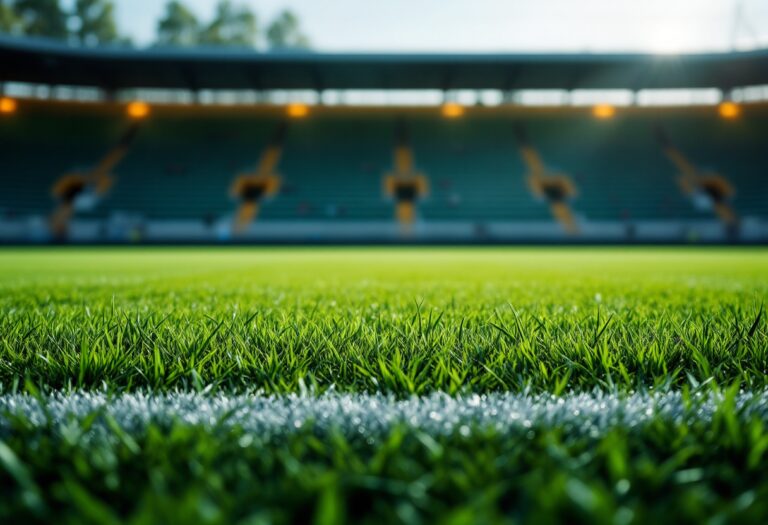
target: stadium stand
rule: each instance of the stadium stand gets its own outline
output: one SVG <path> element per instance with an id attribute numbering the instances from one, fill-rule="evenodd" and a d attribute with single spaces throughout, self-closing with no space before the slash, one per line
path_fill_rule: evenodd
<path id="1" fill-rule="evenodd" d="M 398 231 L 392 201 L 400 190 L 381 191 L 389 173 L 424 174 L 414 238 L 426 241 L 527 241 L 566 240 L 568 230 L 581 240 L 598 241 L 765 240 L 768 215 L 768 180 L 764 174 L 767 158 L 768 104 L 747 104 L 737 119 L 724 119 L 713 106 L 667 107 L 620 107 L 607 118 L 595 118 L 590 107 L 527 107 L 511 105 L 466 108 L 449 119 L 436 107 L 373 107 L 311 106 L 290 117 L 283 105 L 222 106 L 158 104 L 137 108 L 142 114 L 132 121 L 123 104 L 108 101 L 87 103 L 21 99 L 0 120 L 0 239 L 10 243 L 54 238 L 46 226 L 57 204 L 51 189 L 69 173 L 94 173 L 131 126 L 137 126 L 130 143 L 108 167 L 111 190 L 90 207 L 75 208 L 71 240 L 94 241 L 158 240 L 203 241 L 232 239 L 235 222 L 243 229 L 235 240 L 397 241 Z M 670 152 L 671 144 L 700 173 L 717 173 L 718 180 L 735 191 L 730 202 L 741 229 L 718 223 L 718 209 L 679 185 L 682 164 Z M 0 51 L 18 64 L 2 72 L 22 81 L 46 81 L 50 75 L 73 75 L 35 62 L 38 50 L 6 44 Z M 732 65 L 729 79 L 748 81 L 749 70 L 737 60 L 716 59 L 716 65 L 690 76 L 692 85 L 704 85 L 723 61 Z M 556 211 L 550 190 L 539 185 L 554 174 L 569 182 L 568 214 Z M 287 76 L 282 86 L 301 87 L 302 63 L 290 55 L 283 62 L 260 64 Z M 498 81 L 489 65 L 456 58 L 456 78 L 468 78 L 467 67 L 489 86 Z M 361 77 L 372 74 L 362 65 L 335 57 L 347 70 L 328 73 L 327 83 L 357 86 L 353 80 L 338 80 L 359 67 Z M 521 81 L 524 86 L 558 85 L 563 64 L 555 60 L 543 82 Z M 402 57 L 404 71 L 413 77 L 411 84 L 434 85 L 428 69 L 420 76 L 411 70 L 414 58 Z M 608 61 L 611 69 L 588 69 L 590 75 L 615 80 L 617 65 Z M 391 148 L 399 126 L 407 130 L 408 146 Z M 92 60 L 108 52 L 94 52 L 79 58 L 73 52 L 58 60 Z M 135 71 L 116 76 L 114 84 L 138 82 Z M 599 56 L 590 63 L 573 62 L 583 68 L 608 67 Z M 163 55 L 145 60 L 182 61 Z M 635 64 L 638 59 L 629 57 L 618 63 Z M 314 64 L 322 70 L 324 59 L 321 55 Z"/>

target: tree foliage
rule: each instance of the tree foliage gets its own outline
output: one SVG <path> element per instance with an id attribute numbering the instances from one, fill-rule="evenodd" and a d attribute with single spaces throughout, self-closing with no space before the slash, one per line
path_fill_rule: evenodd
<path id="1" fill-rule="evenodd" d="M 162 46 L 192 46 L 196 45 L 257 47 L 261 41 L 262 33 L 260 29 L 258 16 L 245 4 L 239 4 L 230 0 L 220 0 L 216 7 L 213 19 L 209 23 L 201 22 L 193 12 L 180 0 L 169 0 L 166 5 L 165 13 L 158 23 L 156 44 Z M 309 41 L 302 31 L 298 16 L 290 10 L 284 10 L 270 23 L 263 35 L 266 45 L 271 49 L 306 49 L 310 46 Z"/>
<path id="2" fill-rule="evenodd" d="M 159 20 L 157 28 L 157 44 L 163 46 L 190 46 L 198 44 L 200 32 L 200 23 L 194 13 L 190 10 L 181 2 L 177 0 L 172 0 L 166 4 L 165 15 Z"/>
<path id="3" fill-rule="evenodd" d="M 120 36 L 115 19 L 115 8 L 113 0 L 74 0 L 71 10 L 64 9 L 60 0 L 0 0 L 0 32 L 52 38 L 85 45 L 94 45 L 127 41 Z"/>
<path id="4" fill-rule="evenodd" d="M 299 19 L 296 14 L 289 10 L 283 10 L 271 23 L 266 32 L 267 42 L 270 48 L 275 50 L 298 49 L 309 49 L 309 40 L 306 35 L 302 32 Z"/>
<path id="5" fill-rule="evenodd" d="M 221 0 L 217 6 L 214 18 L 201 32 L 199 43 L 207 45 L 218 45 L 255 46 L 258 33 L 258 21 L 256 16 L 247 6 L 234 4 L 229 0 Z"/>
<path id="6" fill-rule="evenodd" d="M 69 38 L 68 17 L 66 12 L 61 6 L 58 0 L 16 0 L 11 6 L 21 21 L 22 32 L 27 35 L 36 36 L 41 36 L 59 39 L 65 39 Z"/>
<path id="7" fill-rule="evenodd" d="M 206 45 L 214 46 L 225 45 L 249 47 L 255 47 L 259 34 L 258 18 L 254 12 L 245 5 L 237 4 L 229 0 L 220 0 L 216 7 L 213 19 L 207 23 L 201 22 L 191 10 L 182 2 L 178 0 L 172 0 L 167 3 L 164 15 L 158 23 L 157 38 L 156 45 L 165 46 L 183 46 Z"/>
<path id="8" fill-rule="evenodd" d="M 119 36 L 114 16 L 114 4 L 112 0 L 76 0 L 74 8 L 74 14 L 78 23 L 74 35 L 80 43 L 90 45 L 115 42 L 119 40 Z"/>
<path id="9" fill-rule="evenodd" d="M 13 7 L 9 1 L 4 0 L 0 0 L 0 33 L 8 33 L 13 34 L 21 31 L 21 20 L 17 15 Z"/>
<path id="10" fill-rule="evenodd" d="M 283 10 L 270 22 L 265 31 L 261 31 L 257 14 L 245 4 L 230 0 L 219 0 L 212 19 L 208 21 L 201 21 L 192 10 L 187 7 L 183 0 L 167 0 L 163 15 L 157 22 L 156 45 L 163 46 L 236 46 L 254 48 L 264 46 L 276 50 L 309 48 L 309 40 L 303 32 L 298 16 L 290 10 Z M 0 33 L 47 37 L 87 46 L 117 43 L 128 43 L 127 39 L 121 36 L 115 18 L 115 0 L 109 0 L 20 0 L 0 0 Z"/>

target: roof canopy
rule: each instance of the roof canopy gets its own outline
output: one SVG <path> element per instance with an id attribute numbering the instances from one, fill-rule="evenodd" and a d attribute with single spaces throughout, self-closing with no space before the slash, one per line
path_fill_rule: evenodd
<path id="1" fill-rule="evenodd" d="M 732 87 L 768 84 L 768 50 L 707 54 L 672 55 L 618 54 L 380 54 L 273 53 L 226 49 L 184 49 L 78 48 L 48 41 L 0 37 L 0 80 L 59 85 L 95 86 L 110 90 L 130 88 L 231 89 L 441 89 L 500 89 L 614 89 Z"/>

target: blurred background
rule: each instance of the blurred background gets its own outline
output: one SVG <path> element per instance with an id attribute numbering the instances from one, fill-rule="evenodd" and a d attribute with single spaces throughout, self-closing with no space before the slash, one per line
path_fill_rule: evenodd
<path id="1" fill-rule="evenodd" d="M 768 237 L 768 3 L 760 0 L 604 1 L 395 0 L 371 4 L 346 0 L 310 1 L 0 0 L 0 243 L 765 243 Z"/>

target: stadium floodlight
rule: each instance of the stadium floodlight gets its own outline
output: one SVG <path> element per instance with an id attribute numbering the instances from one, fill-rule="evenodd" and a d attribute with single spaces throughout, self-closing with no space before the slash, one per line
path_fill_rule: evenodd
<path id="1" fill-rule="evenodd" d="M 134 101 L 129 103 L 126 110 L 127 114 L 131 119 L 136 120 L 141 120 L 146 119 L 149 115 L 151 111 L 150 105 L 145 102 L 141 101 Z"/>
<path id="2" fill-rule="evenodd" d="M 447 102 L 442 107 L 442 115 L 447 118 L 459 118 L 463 116 L 465 112 L 465 108 L 461 105 L 457 103 L 451 102 Z"/>
<path id="3" fill-rule="evenodd" d="M 616 109 L 613 105 L 607 104 L 598 104 L 593 107 L 592 112 L 594 117 L 598 119 L 604 120 L 613 118 L 616 113 Z"/>
<path id="4" fill-rule="evenodd" d="M 287 115 L 291 118 L 299 119 L 300 118 L 306 118 L 309 114 L 309 108 L 306 104 L 296 103 L 292 103 L 287 106 L 286 111 Z"/>
<path id="5" fill-rule="evenodd" d="M 739 117 L 741 113 L 741 107 L 734 102 L 730 101 L 725 101 L 718 106 L 718 110 L 719 114 L 722 118 L 730 120 L 735 119 Z"/>
<path id="6" fill-rule="evenodd" d="M 0 114 L 9 115 L 14 114 L 17 110 L 18 105 L 15 99 L 7 97 L 2 97 L 0 100 Z"/>

